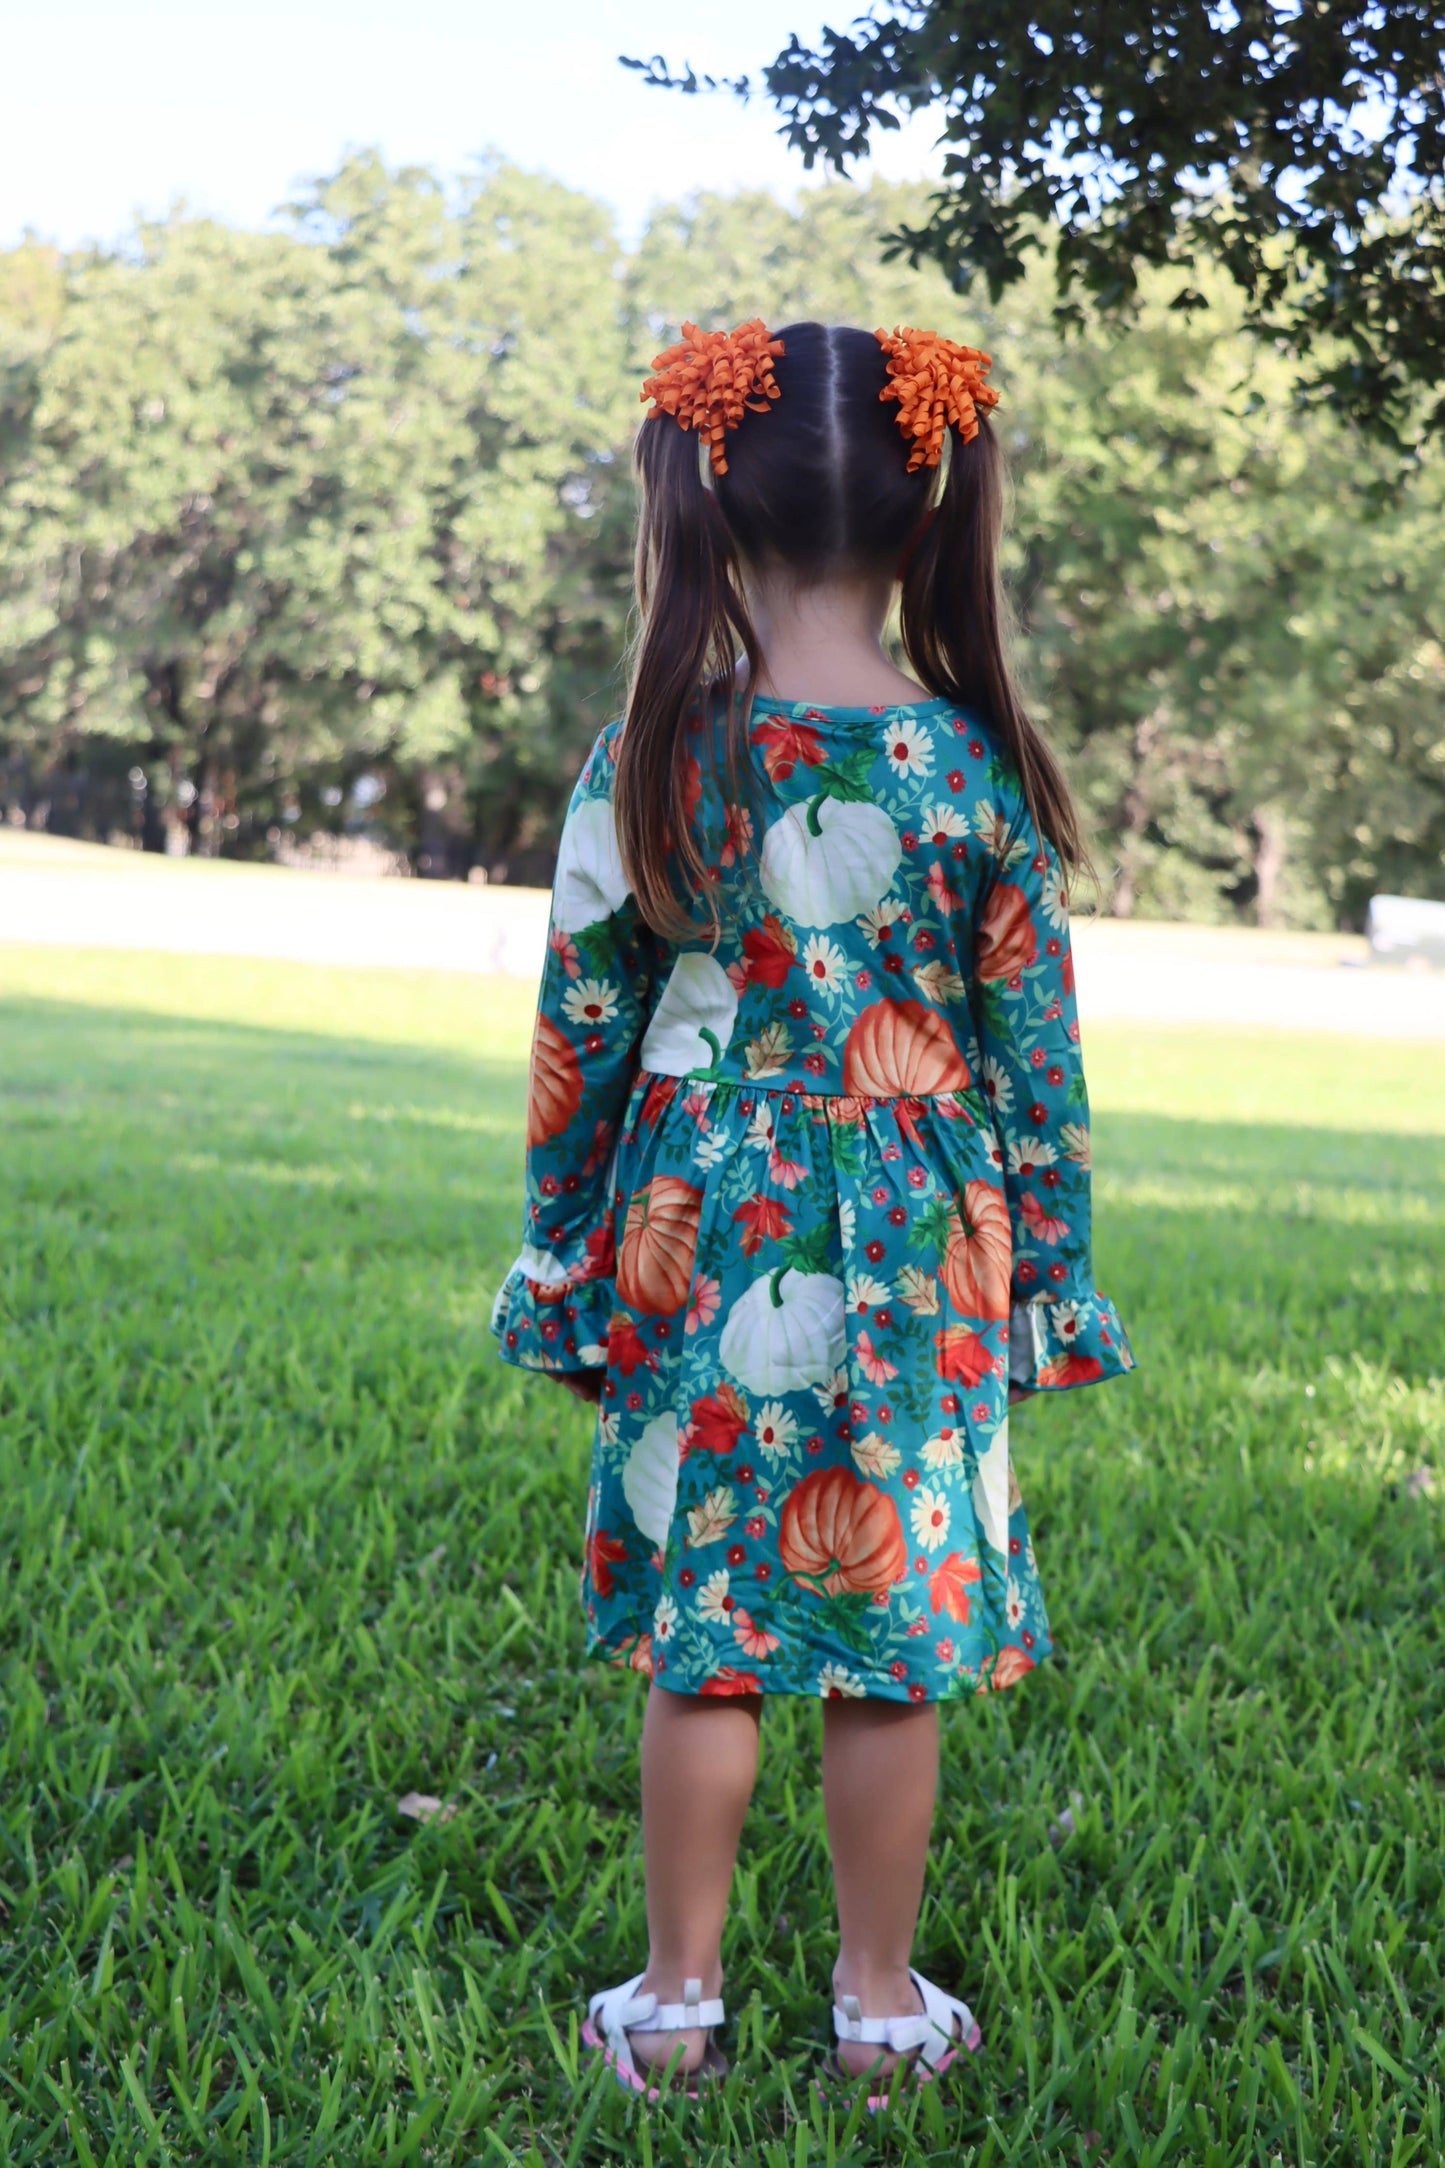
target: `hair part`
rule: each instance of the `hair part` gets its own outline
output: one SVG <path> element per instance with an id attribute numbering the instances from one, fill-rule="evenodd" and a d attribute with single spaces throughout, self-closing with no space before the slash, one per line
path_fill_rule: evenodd
<path id="1" fill-rule="evenodd" d="M 901 633 L 907 661 L 928 693 L 974 709 L 995 728 L 1014 762 L 1035 824 L 1055 847 L 1070 878 L 1088 862 L 1073 801 L 1059 764 L 1023 709 L 1007 659 L 1007 614 L 998 567 L 1004 512 L 1004 461 L 985 415 L 966 446 L 952 432 L 947 467 L 909 472 L 895 408 L 879 397 L 887 378 L 884 356 L 871 332 L 801 322 L 779 331 L 785 350 L 774 365 L 780 397 L 763 415 L 748 414 L 727 437 L 727 472 L 704 482 L 700 441 L 665 414 L 650 416 L 639 431 L 634 459 L 641 497 L 635 571 L 639 615 L 624 728 L 619 736 L 614 801 L 621 859 L 643 918 L 666 938 L 718 936 L 717 902 L 694 828 L 696 737 L 712 758 L 713 734 L 702 726 L 721 699 L 727 795 L 735 803 L 747 794 L 746 717 L 763 658 L 745 601 L 743 567 L 811 586 L 831 577 L 885 570 L 902 580 Z"/>

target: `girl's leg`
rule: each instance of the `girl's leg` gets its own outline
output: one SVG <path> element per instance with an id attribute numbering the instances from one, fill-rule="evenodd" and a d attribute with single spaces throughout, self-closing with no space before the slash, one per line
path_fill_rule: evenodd
<path id="1" fill-rule="evenodd" d="M 923 2007 L 909 1977 L 913 1939 L 921 1902 L 938 1778 L 938 1717 L 936 1704 L 909 1705 L 871 1699 L 824 1701 L 823 1782 L 840 1932 L 840 1951 L 834 1971 L 834 2000 L 856 1994 L 864 2017 L 902 2016 Z M 877 2046 L 839 2041 L 837 2051 L 843 2067 L 857 2075 L 880 2061 Z M 887 2054 L 880 2065 L 885 2073 L 898 2058 Z"/>
<path id="2" fill-rule="evenodd" d="M 756 1775 L 761 1696 L 701 1697 L 670 1692 L 654 1684 L 649 1690 L 642 1741 L 642 1817 L 650 1956 L 641 1987 L 668 2002 L 680 2001 L 686 1978 L 700 1979 L 704 1999 L 719 1995 L 722 1986 L 721 1941 L 738 1841 Z M 697 2029 L 673 2033 L 634 2032 L 631 2037 L 636 2060 L 665 2065 L 682 2047 L 682 2069 L 696 2069 L 704 2053 L 706 2034 Z"/>

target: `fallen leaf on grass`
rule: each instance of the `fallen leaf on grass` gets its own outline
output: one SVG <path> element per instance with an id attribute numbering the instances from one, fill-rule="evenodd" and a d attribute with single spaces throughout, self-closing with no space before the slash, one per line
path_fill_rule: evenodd
<path id="1" fill-rule="evenodd" d="M 1050 1842 L 1057 1846 L 1076 1831 L 1076 1811 L 1084 1806 L 1084 1795 L 1078 1789 L 1070 1792 L 1070 1801 L 1055 1821 L 1050 1824 L 1049 1834 Z"/>
<path id="2" fill-rule="evenodd" d="M 403 1816 L 425 1822 L 435 1819 L 447 1821 L 453 1818 L 458 1811 L 455 1803 L 449 1804 L 436 1797 L 411 1791 L 397 1801 L 397 1811 Z"/>

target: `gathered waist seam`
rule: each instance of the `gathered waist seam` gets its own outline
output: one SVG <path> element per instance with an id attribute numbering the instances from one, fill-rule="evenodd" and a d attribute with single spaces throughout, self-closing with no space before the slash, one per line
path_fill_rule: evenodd
<path id="1" fill-rule="evenodd" d="M 977 1086 L 959 1087 L 944 1092 L 879 1094 L 838 1091 L 823 1091 L 791 1081 L 759 1080 L 733 1076 L 714 1076 L 701 1071 L 678 1074 L 643 1069 L 638 1071 L 634 1090 L 664 1084 L 710 1094 L 723 1090 L 756 1098 L 791 1099 L 811 1109 L 839 1106 L 874 1107 L 949 1105 L 962 1107 L 971 1112 L 984 1101 Z"/>

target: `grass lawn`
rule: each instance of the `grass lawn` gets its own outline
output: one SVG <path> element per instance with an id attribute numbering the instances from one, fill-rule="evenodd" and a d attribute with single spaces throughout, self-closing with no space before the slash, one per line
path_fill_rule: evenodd
<path id="1" fill-rule="evenodd" d="M 824 2106 L 812 2091 L 832 1958 L 814 1707 L 770 1705 L 729 1950 L 734 2076 L 710 2105 L 641 2111 L 577 2057 L 577 1997 L 638 1967 L 645 1947 L 634 1792 L 639 1682 L 581 1666 L 575 1585 L 588 1441 L 584 1411 L 495 1364 L 486 1310 L 516 1233 L 526 992 L 475 981 L 0 947 L 0 2158 L 4 2163 L 683 2164 L 963 2163 L 1436 2164 L 1444 2157 L 1442 1964 L 1445 1065 L 1440 1047 L 1101 1028 L 1086 1036 L 1097 1109 L 1099 1274 L 1127 1316 L 1142 1368 L 1133 1379 L 1028 1413 L 1015 1438 L 1061 1654 L 1018 1691 L 947 1713 L 944 1789 L 919 1961 L 979 2011 L 985 2053 L 877 2123 Z M 454 1818 L 419 1826 L 396 1810 L 413 1789 L 455 1803 Z"/>

